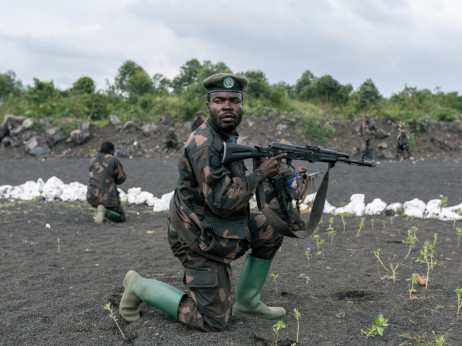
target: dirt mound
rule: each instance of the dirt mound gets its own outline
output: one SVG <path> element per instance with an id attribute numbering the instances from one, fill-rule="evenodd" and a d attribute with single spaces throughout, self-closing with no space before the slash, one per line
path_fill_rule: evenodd
<path id="1" fill-rule="evenodd" d="M 190 132 L 190 122 L 174 124 L 170 117 L 164 117 L 159 123 L 144 123 L 136 124 L 131 122 L 115 125 L 109 124 L 102 128 L 91 126 L 91 136 L 82 143 L 71 139 L 63 140 L 51 147 L 51 152 L 46 156 L 34 156 L 41 159 L 78 158 L 87 158 L 95 155 L 102 142 L 109 140 L 119 147 L 119 157 L 146 158 L 177 157 L 178 152 L 165 149 L 165 139 L 169 130 L 173 128 L 179 140 L 180 145 L 188 136 Z M 303 144 L 318 145 L 338 151 L 347 153 L 354 156 L 359 144 L 357 135 L 360 121 L 334 121 L 335 136 L 331 142 L 322 143 L 306 142 L 295 134 L 297 127 L 304 126 L 301 120 L 295 120 L 283 117 L 277 113 L 262 117 L 255 117 L 245 116 L 239 130 L 241 144 L 258 145 L 266 145 L 274 141 L 286 140 L 294 144 L 303 145 Z M 461 152 L 462 144 L 462 123 L 450 123 L 441 122 L 428 124 L 422 132 L 413 133 L 415 145 L 411 147 L 412 160 L 431 160 L 459 162 L 462 158 Z M 384 119 L 376 119 L 377 135 L 374 140 L 375 156 L 376 160 L 395 159 L 395 145 L 399 129 L 396 124 L 390 124 Z M 0 160 L 19 160 L 35 158 L 26 152 L 24 142 L 37 134 L 30 131 L 24 133 L 9 145 L 2 144 L 0 151 Z"/>

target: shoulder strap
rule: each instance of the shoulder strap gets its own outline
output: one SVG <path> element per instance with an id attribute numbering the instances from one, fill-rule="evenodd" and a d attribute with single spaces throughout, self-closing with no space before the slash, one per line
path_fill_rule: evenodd
<path id="1" fill-rule="evenodd" d="M 265 201 L 264 196 L 263 185 L 261 182 L 259 185 L 256 192 L 257 204 L 259 208 L 276 231 L 288 237 L 305 238 L 309 237 L 314 231 L 318 225 L 323 213 L 328 187 L 330 165 L 324 175 L 320 186 L 316 194 L 311 211 L 309 220 L 305 230 L 294 232 L 287 225 L 276 213 L 269 208 L 265 206 L 264 201 Z M 254 170 L 256 168 L 254 160 Z"/>

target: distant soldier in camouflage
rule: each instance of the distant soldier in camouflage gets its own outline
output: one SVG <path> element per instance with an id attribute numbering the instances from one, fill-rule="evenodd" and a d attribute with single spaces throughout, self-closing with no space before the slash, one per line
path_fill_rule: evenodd
<path id="1" fill-rule="evenodd" d="M 249 202 L 260 182 L 277 174 L 279 170 L 279 161 L 285 154 L 263 161 L 254 172 L 246 176 L 244 162 L 239 161 L 225 167 L 221 162 L 221 153 L 224 141 L 235 143 L 238 138 L 237 128 L 241 121 L 243 113 L 243 91 L 249 82 L 244 76 L 220 73 L 205 79 L 203 85 L 208 91 L 207 109 L 211 116 L 204 124 L 189 136 L 179 162 L 179 180 L 170 204 L 168 228 L 168 240 L 174 255 L 179 259 L 185 269 L 183 281 L 189 289 L 189 295 L 157 280 L 143 278 L 134 271 L 129 271 L 124 278 L 124 292 L 120 305 L 120 314 L 127 322 L 139 319 L 139 304 L 143 302 L 153 305 L 181 322 L 204 331 L 221 331 L 227 325 L 231 311 L 233 315 L 249 315 L 273 320 L 286 314 L 283 307 L 269 307 L 260 301 L 260 291 L 266 279 L 272 261 L 284 238 L 270 226 L 262 213 L 250 212 Z M 232 273 L 230 263 L 243 255 L 250 249 L 252 253 L 245 259 L 239 278 L 235 305 L 231 305 L 231 287 Z"/>
<path id="2" fill-rule="evenodd" d="M 166 137 L 165 144 L 167 149 L 177 150 L 178 146 L 178 140 L 173 128 L 171 128 L 170 127 L 169 132 Z"/>
<path id="3" fill-rule="evenodd" d="M 275 177 L 264 181 L 265 202 L 281 219 L 285 221 L 292 231 L 305 230 L 305 223 L 301 218 L 299 210 L 293 206 L 293 201 L 303 199 L 306 192 L 307 192 L 309 182 L 306 173 L 307 172 L 306 167 L 301 167 L 296 170 L 293 166 L 283 163 L 281 164 L 279 174 Z"/>
<path id="4" fill-rule="evenodd" d="M 374 123 L 370 120 L 370 116 L 366 115 L 365 119 L 360 126 L 358 135 L 360 139 L 360 155 L 370 159 L 374 159 L 374 151 L 372 141 L 372 139 L 376 132 L 376 127 Z"/>
<path id="5" fill-rule="evenodd" d="M 409 150 L 410 148 L 410 141 L 408 137 L 407 138 L 406 129 L 401 129 L 400 133 L 396 139 L 397 147 L 396 158 L 399 159 L 408 159 L 410 156 Z"/>
<path id="6" fill-rule="evenodd" d="M 97 157 L 91 160 L 89 172 L 90 177 L 87 189 L 86 199 L 89 204 L 97 209 L 95 220 L 95 224 L 102 224 L 105 218 L 117 222 L 125 222 L 125 216 L 124 211 L 121 205 L 117 185 L 121 184 L 126 180 L 126 176 L 123 170 L 123 166 L 118 159 L 114 157 L 114 145 L 110 142 L 104 142 Z"/>
<path id="7" fill-rule="evenodd" d="M 196 113 L 196 117 L 192 123 L 191 126 L 191 131 L 195 131 L 201 124 L 202 126 L 203 120 L 203 113 L 199 111 L 199 112 Z"/>

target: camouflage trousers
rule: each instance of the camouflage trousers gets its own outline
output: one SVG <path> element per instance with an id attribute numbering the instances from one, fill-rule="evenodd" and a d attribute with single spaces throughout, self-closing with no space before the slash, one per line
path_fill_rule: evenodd
<path id="1" fill-rule="evenodd" d="M 178 236 L 173 226 L 169 223 L 168 232 L 168 239 L 174 255 L 178 257 L 184 268 L 184 283 L 189 289 L 189 296 L 185 296 L 179 304 L 178 320 L 185 324 L 203 331 L 220 331 L 224 329 L 228 322 L 232 306 L 231 302 L 232 274 L 231 265 L 213 260 L 193 251 L 184 244 L 178 246 Z M 272 226 L 267 223 L 265 216 L 261 213 L 251 213 L 248 225 L 250 233 L 250 242 L 247 247 L 251 249 L 251 256 L 263 259 L 273 259 L 283 240 L 283 236 L 275 231 Z"/>

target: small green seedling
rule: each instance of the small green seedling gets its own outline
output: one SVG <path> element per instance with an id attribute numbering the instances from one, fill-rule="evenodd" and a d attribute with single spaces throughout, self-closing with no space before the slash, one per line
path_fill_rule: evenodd
<path id="1" fill-rule="evenodd" d="M 431 243 L 428 241 L 426 241 L 423 248 L 420 253 L 422 255 L 415 261 L 418 263 L 427 265 L 427 275 L 426 280 L 425 287 L 428 288 L 429 276 L 430 272 L 433 268 L 436 263 L 437 262 L 433 260 L 436 255 L 436 245 L 437 235 L 435 232 L 434 237 L 434 241 L 435 242 Z"/>
<path id="2" fill-rule="evenodd" d="M 316 242 L 317 248 L 317 256 L 320 256 L 322 253 L 321 248 L 322 243 L 323 245 L 324 240 L 323 240 L 318 236 L 320 235 L 314 235 L 314 238 Z"/>
<path id="3" fill-rule="evenodd" d="M 346 230 L 346 222 L 344 218 L 344 216 L 342 213 L 341 218 L 343 226 L 343 232 L 347 231 Z"/>
<path id="4" fill-rule="evenodd" d="M 384 264 L 380 258 L 380 253 L 381 249 L 379 247 L 374 253 L 375 257 L 377 258 L 379 262 L 386 271 L 389 272 L 389 270 Z"/>
<path id="5" fill-rule="evenodd" d="M 390 268 L 392 272 L 392 278 L 394 284 L 396 281 L 396 271 L 400 264 L 401 266 L 402 262 L 398 262 L 398 263 L 395 264 L 397 265 L 393 265 L 393 263 L 390 264 Z"/>
<path id="6" fill-rule="evenodd" d="M 327 230 L 327 231 L 329 234 L 331 240 L 331 244 L 332 244 L 334 236 L 337 232 L 337 230 L 336 232 L 332 226 L 330 226 Z"/>
<path id="7" fill-rule="evenodd" d="M 109 316 L 116 324 L 124 340 L 127 340 L 119 325 L 117 321 L 117 319 L 113 313 L 110 302 L 109 304 L 108 302 L 104 307 L 104 309 L 108 310 L 110 312 L 110 316 Z"/>
<path id="8" fill-rule="evenodd" d="M 456 229 L 458 238 L 458 242 L 457 247 L 459 248 L 460 243 L 460 239 L 462 235 L 462 227 L 457 227 Z"/>
<path id="9" fill-rule="evenodd" d="M 275 334 L 275 344 L 276 346 L 278 342 L 278 338 L 280 330 L 284 329 L 286 326 L 283 321 L 279 321 L 273 326 L 273 330 Z"/>
<path id="10" fill-rule="evenodd" d="M 416 233 L 417 229 L 414 225 L 409 231 L 408 229 L 408 236 L 406 239 L 407 244 L 408 242 L 409 248 L 407 255 L 405 256 L 405 260 L 409 255 L 410 253 L 412 248 L 415 244 L 417 240 Z"/>
<path id="11" fill-rule="evenodd" d="M 297 323 L 297 328 L 296 343 L 300 342 L 299 341 L 299 329 L 300 325 L 299 323 L 301 315 L 297 308 L 294 308 L 293 311 L 295 319 L 296 317 Z"/>
<path id="12" fill-rule="evenodd" d="M 384 318 L 382 314 L 379 314 L 375 321 L 375 323 L 367 330 L 366 331 L 362 330 L 361 332 L 367 337 L 374 337 L 378 335 L 383 336 L 384 328 L 385 327 L 389 326 L 388 321 L 388 319 Z"/>
<path id="13" fill-rule="evenodd" d="M 310 248 L 307 248 L 305 252 L 305 253 L 307 260 L 307 264 L 309 267 L 309 259 L 311 254 L 310 253 Z"/>
<path id="14" fill-rule="evenodd" d="M 440 202 L 441 200 L 440 208 L 442 209 L 447 207 L 448 198 L 445 196 L 441 194 L 440 195 Z"/>
<path id="15" fill-rule="evenodd" d="M 362 217 L 361 220 L 358 231 L 356 235 L 356 237 L 359 237 L 360 232 L 363 227 L 364 227 L 364 223 L 365 219 L 366 218 Z"/>
<path id="16" fill-rule="evenodd" d="M 386 224 L 385 220 L 382 220 L 383 230 L 384 232 L 386 228 L 385 224 Z"/>
<path id="17" fill-rule="evenodd" d="M 372 217 L 371 222 L 371 227 L 373 232 L 375 232 L 374 225 L 374 220 Z"/>
<path id="18" fill-rule="evenodd" d="M 276 295 L 278 292 L 277 279 L 279 275 L 280 274 L 277 274 L 271 273 L 271 278 L 275 283 Z"/>
<path id="19" fill-rule="evenodd" d="M 417 277 L 415 273 L 412 273 L 411 276 L 411 288 L 409 290 L 409 300 L 415 300 L 418 298 L 413 294 L 416 293 L 416 289 L 415 291 L 414 286 L 415 285 L 417 281 Z"/>
<path id="20" fill-rule="evenodd" d="M 392 214 L 390 217 L 390 223 L 392 226 L 394 217 Z"/>
<path id="21" fill-rule="evenodd" d="M 459 313 L 462 306 L 462 290 L 461 288 L 457 288 L 455 291 L 457 295 L 458 299 L 458 302 L 457 317 L 459 317 Z"/>

